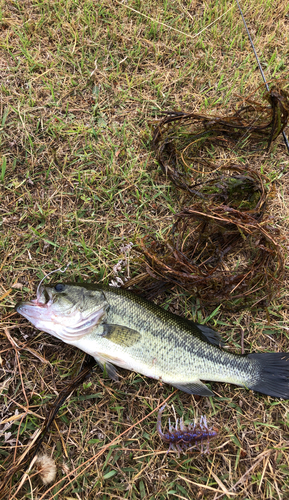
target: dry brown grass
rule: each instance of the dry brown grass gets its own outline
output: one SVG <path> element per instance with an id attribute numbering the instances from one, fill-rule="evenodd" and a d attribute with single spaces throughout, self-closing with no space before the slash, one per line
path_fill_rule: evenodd
<path id="1" fill-rule="evenodd" d="M 181 209 L 183 198 L 155 166 L 155 159 L 151 149 L 151 123 L 161 110 L 177 109 L 217 113 L 232 111 L 235 102 L 251 93 L 262 81 L 236 6 L 225 2 L 132 1 L 122 4 L 108 0 L 0 0 L 1 139 L 0 194 L 0 268 L 1 332 L 0 473 L 3 480 L 8 459 L 17 460 L 43 422 L 50 404 L 82 365 L 83 353 L 35 329 L 15 313 L 13 307 L 19 299 L 33 296 L 39 281 L 45 273 L 69 262 L 73 262 L 66 275 L 69 280 L 110 281 L 113 276 L 113 267 L 121 257 L 121 246 L 150 233 L 162 240 L 171 228 L 174 214 Z M 50 430 L 42 451 L 56 460 L 57 472 L 56 483 L 45 487 L 32 467 L 19 488 L 23 473 L 19 473 L 9 485 L 9 499 L 148 499 L 284 499 L 288 498 L 288 403 L 222 384 L 211 384 L 217 397 L 208 399 L 193 397 L 136 374 L 123 371 L 120 383 L 110 382 L 97 370 L 95 375 L 67 400 Z M 199 322 L 210 318 L 210 324 L 222 332 L 232 350 L 240 353 L 242 342 L 246 351 L 288 351 L 288 263 L 282 294 L 267 310 L 245 311 L 234 315 L 221 308 L 211 312 L 187 294 L 174 290 L 164 297 L 163 306 Z M 268 0 L 246 0 L 242 7 L 268 79 L 288 77 L 288 4 L 283 0 L 276 5 Z M 189 420 L 206 413 L 209 423 L 220 428 L 218 440 L 212 442 L 209 456 L 168 454 L 156 431 L 156 413 L 150 413 L 169 396 L 177 415 Z M 288 157 L 281 137 L 268 154 L 241 157 L 276 183 L 277 193 L 269 208 L 281 230 L 288 234 Z M 188 35 L 183 35 L 130 10 L 129 6 Z M 191 38 L 223 14 L 222 18 L 195 38 Z M 132 251 L 131 268 L 137 273 L 138 263 Z M 169 409 L 162 418 L 165 424 Z"/>

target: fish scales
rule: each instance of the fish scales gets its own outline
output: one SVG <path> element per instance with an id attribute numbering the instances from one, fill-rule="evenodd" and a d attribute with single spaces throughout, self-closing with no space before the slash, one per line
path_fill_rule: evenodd
<path id="1" fill-rule="evenodd" d="M 141 361 L 150 363 L 154 360 L 156 374 L 164 380 L 171 375 L 176 376 L 180 382 L 188 382 L 195 378 L 234 382 L 238 377 L 247 382 L 249 373 L 253 381 L 257 376 L 256 369 L 246 358 L 239 358 L 215 347 L 194 336 L 195 328 L 188 325 L 178 317 L 136 296 L 127 295 L 125 290 L 119 289 L 118 293 L 106 291 L 105 295 L 110 306 L 107 321 L 132 328 L 140 332 L 142 336 L 138 343 L 128 349 Z M 220 375 L 223 371 L 223 380 L 220 380 Z M 150 347 L 146 348 L 147 343 Z"/>
<path id="2" fill-rule="evenodd" d="M 231 383 L 285 399 L 289 399 L 289 353 L 254 353 L 244 356 L 228 352 L 220 347 L 222 343 L 219 334 L 207 326 L 197 324 L 173 314 L 156 305 L 141 298 L 126 290 L 100 285 L 65 283 L 58 283 L 40 287 L 35 300 L 18 304 L 16 310 L 34 324 L 37 328 L 81 349 L 94 357 L 112 379 L 117 379 L 116 365 L 168 383 L 188 393 L 210 396 L 214 393 L 202 382 L 207 380 Z"/>

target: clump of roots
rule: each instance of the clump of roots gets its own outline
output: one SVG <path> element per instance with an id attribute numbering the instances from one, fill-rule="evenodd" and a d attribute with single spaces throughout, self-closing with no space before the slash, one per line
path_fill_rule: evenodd
<path id="1" fill-rule="evenodd" d="M 151 298 L 170 286 L 178 285 L 200 299 L 205 304 L 218 304 L 225 300 L 229 308 L 261 301 L 266 304 L 272 299 L 281 284 L 284 272 L 283 253 L 282 247 L 278 241 L 278 231 L 271 226 L 268 221 L 260 221 L 248 213 L 244 213 L 225 205 L 214 206 L 208 205 L 205 212 L 202 205 L 196 204 L 189 208 L 185 208 L 178 214 L 169 239 L 163 243 L 158 242 L 152 238 L 147 238 L 141 241 L 140 248 L 146 258 L 145 271 L 139 278 L 142 290 Z"/>
<path id="2" fill-rule="evenodd" d="M 284 257 L 282 237 L 266 214 L 266 205 L 269 197 L 274 197 L 275 187 L 265 187 L 270 184 L 265 176 L 246 165 L 234 164 L 224 153 L 224 148 L 238 148 L 256 151 L 264 147 L 268 149 L 287 124 L 289 113 L 288 95 L 282 90 L 272 89 L 263 95 L 263 104 L 250 99 L 237 111 L 229 116 L 207 116 L 195 113 L 169 113 L 158 124 L 153 135 L 153 144 L 159 164 L 164 172 L 176 186 L 186 192 L 185 199 L 187 206 L 177 215 L 170 236 L 163 243 L 147 236 L 140 242 L 139 249 L 146 259 L 145 268 L 141 274 L 128 282 L 126 286 L 136 285 L 147 298 L 151 298 L 176 284 L 200 299 L 203 304 L 217 304 L 221 302 L 230 308 L 238 308 L 260 302 L 266 305 L 277 295 L 284 275 Z M 210 159 L 218 157 L 218 164 Z"/>
<path id="3" fill-rule="evenodd" d="M 182 189 L 193 195 L 203 197 L 199 190 L 199 186 L 208 180 L 208 175 L 218 178 L 221 170 L 225 169 L 230 163 L 226 155 L 220 154 L 220 150 L 229 149 L 254 152 L 265 150 L 269 151 L 271 145 L 283 131 L 288 122 L 289 112 L 289 103 L 288 94 L 282 89 L 273 88 L 268 92 L 263 93 L 263 103 L 247 98 L 242 106 L 233 113 L 227 116 L 206 115 L 198 113 L 172 112 L 167 114 L 159 122 L 154 131 L 153 138 L 153 147 L 156 153 L 157 160 L 163 171 L 177 187 Z M 219 164 L 212 162 L 212 157 L 216 158 L 219 154 Z"/>

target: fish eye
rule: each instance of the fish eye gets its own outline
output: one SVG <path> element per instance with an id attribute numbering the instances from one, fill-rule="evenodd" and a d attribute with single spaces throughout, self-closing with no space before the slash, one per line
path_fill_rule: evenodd
<path id="1" fill-rule="evenodd" d="M 61 284 L 56 284 L 58 285 L 55 285 L 54 289 L 56 290 L 54 291 L 60 292 L 64 291 L 65 287 L 65 285 Z"/>

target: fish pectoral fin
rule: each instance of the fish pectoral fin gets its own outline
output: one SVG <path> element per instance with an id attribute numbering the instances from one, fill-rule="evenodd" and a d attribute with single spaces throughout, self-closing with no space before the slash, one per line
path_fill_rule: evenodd
<path id="1" fill-rule="evenodd" d="M 203 324 L 197 324 L 196 322 L 196 325 L 201 332 L 205 338 L 204 340 L 205 340 L 211 344 L 218 346 L 224 346 L 225 344 L 220 334 L 219 333 L 208 326 Z"/>
<path id="2" fill-rule="evenodd" d="M 94 358 L 102 370 L 107 374 L 110 379 L 114 381 L 118 381 L 119 378 L 118 373 L 114 365 L 110 363 L 107 359 L 103 357 L 95 356 Z"/>
<path id="3" fill-rule="evenodd" d="M 214 393 L 204 384 L 200 381 L 198 380 L 194 382 L 181 384 L 172 383 L 173 386 L 182 391 L 190 394 L 204 396 L 214 396 Z"/>
<path id="4" fill-rule="evenodd" d="M 118 344 L 125 347 L 129 347 L 133 345 L 140 340 L 141 334 L 137 331 L 133 329 L 121 325 L 109 324 L 103 324 L 103 332 L 102 336 L 114 343 Z"/>

